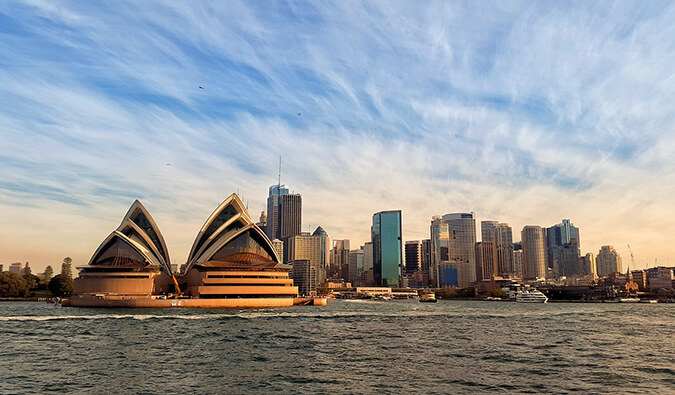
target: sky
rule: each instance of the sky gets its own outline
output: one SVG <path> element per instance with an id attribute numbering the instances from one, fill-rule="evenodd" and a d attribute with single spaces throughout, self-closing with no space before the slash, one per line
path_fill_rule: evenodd
<path id="1" fill-rule="evenodd" d="M 166 240 L 173 263 L 183 264 L 200 226 L 221 201 L 237 190 L 255 219 L 265 207 L 269 185 L 277 184 L 279 156 L 282 160 L 282 182 L 303 196 L 303 232 L 322 226 L 333 239 L 351 239 L 353 247 L 369 240 L 373 212 L 402 209 L 404 240 L 428 238 L 432 215 L 474 211 L 478 219 L 511 223 L 517 241 L 524 225 L 551 226 L 568 217 L 580 230 L 582 253 L 597 253 L 601 245 L 613 244 L 628 264 L 630 242 L 638 266 L 674 265 L 675 151 L 675 4 L 667 1 L 576 2 L 456 1 L 223 2 L 131 1 L 1 1 L 0 5 L 0 263 L 27 262 L 39 272 L 48 264 L 58 268 L 64 256 L 72 256 L 75 266 L 85 265 L 101 241 L 117 227 L 134 199 L 140 199 L 156 220 Z"/>

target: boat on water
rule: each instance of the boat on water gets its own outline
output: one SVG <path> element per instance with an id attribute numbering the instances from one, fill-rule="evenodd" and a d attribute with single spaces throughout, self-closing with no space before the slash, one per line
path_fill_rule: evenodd
<path id="1" fill-rule="evenodd" d="M 436 303 L 437 301 L 436 297 L 434 292 L 428 292 L 430 293 L 426 293 L 422 294 L 419 300 L 420 302 L 431 303 Z"/>
<path id="2" fill-rule="evenodd" d="M 547 303 L 548 299 L 543 293 L 537 290 L 532 290 L 530 291 L 521 291 L 516 294 L 516 302 L 527 303 Z"/>
<path id="3" fill-rule="evenodd" d="M 640 300 L 639 298 L 629 297 L 625 297 L 623 298 L 617 298 L 616 301 L 620 303 L 636 303 L 640 302 Z"/>

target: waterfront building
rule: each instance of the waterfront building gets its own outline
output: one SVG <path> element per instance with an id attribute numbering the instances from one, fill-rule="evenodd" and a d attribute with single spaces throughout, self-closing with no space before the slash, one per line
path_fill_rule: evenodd
<path id="1" fill-rule="evenodd" d="M 82 306 L 130 307 L 258 307 L 291 306 L 297 291 L 288 275 L 289 270 L 279 267 L 280 259 L 270 241 L 253 222 L 238 196 L 233 194 L 220 204 L 200 229 L 189 253 L 182 275 L 173 274 L 166 245 L 157 225 L 147 210 L 139 201 L 135 201 L 123 219 L 121 225 L 106 238 L 96 250 L 87 266 L 79 267 L 80 273 L 74 284 L 73 296 L 65 305 Z M 169 299 L 166 295 L 180 292 L 189 299 Z"/>
<path id="2" fill-rule="evenodd" d="M 411 275 L 417 271 L 421 271 L 422 267 L 422 242 L 418 240 L 414 241 L 405 241 L 405 268 L 404 275 Z"/>
<path id="3" fill-rule="evenodd" d="M 651 292 L 655 292 L 661 289 L 673 289 L 673 268 L 659 266 L 661 267 L 649 268 L 647 271 L 647 280 L 648 288 Z"/>
<path id="4" fill-rule="evenodd" d="M 323 283 L 327 277 L 327 271 L 330 260 L 330 239 L 324 229 L 319 226 L 311 235 L 308 233 L 303 233 L 289 238 L 288 242 L 285 246 L 287 250 L 287 255 L 291 261 L 302 260 L 309 260 L 315 268 L 318 283 Z"/>
<path id="5" fill-rule="evenodd" d="M 596 258 L 597 272 L 597 276 L 604 277 L 612 273 L 622 273 L 622 261 L 621 257 L 612 245 L 606 245 L 602 246 Z"/>
<path id="6" fill-rule="evenodd" d="M 471 213 L 455 213 L 447 214 L 442 217 L 443 222 L 448 224 L 449 245 L 448 246 L 448 261 L 455 262 L 466 265 L 460 265 L 461 269 L 460 274 L 464 271 L 470 283 L 474 283 L 476 278 L 475 267 L 476 263 L 475 258 L 476 230 L 475 215 L 472 211 Z"/>
<path id="7" fill-rule="evenodd" d="M 633 279 L 634 283 L 636 283 L 639 291 L 643 291 L 647 290 L 647 273 L 643 270 L 633 270 L 631 272 Z"/>
<path id="8" fill-rule="evenodd" d="M 500 223 L 496 221 L 481 221 L 481 229 L 482 241 L 494 242 L 497 254 L 496 258 L 497 272 L 499 276 L 513 276 L 515 272 L 513 265 L 512 258 L 513 245 L 512 228 L 506 223 Z"/>
<path id="9" fill-rule="evenodd" d="M 579 229 L 571 223 L 570 219 L 563 219 L 560 223 L 546 229 L 548 267 L 552 268 L 554 277 L 580 275 L 585 274 L 580 271 L 578 263 L 580 254 L 580 240 Z"/>
<path id="10" fill-rule="evenodd" d="M 521 236 L 523 252 L 523 279 L 532 280 L 546 277 L 547 268 L 546 249 L 546 234 L 545 229 L 539 226 L 525 226 L 521 232 Z"/>
<path id="11" fill-rule="evenodd" d="M 441 257 L 442 249 L 445 248 L 446 256 L 449 245 L 449 237 L 448 224 L 443 221 L 439 215 L 432 218 L 430 229 L 430 244 L 431 262 L 429 274 L 430 281 L 432 286 L 438 288 L 442 287 L 441 274 L 441 262 L 445 260 L 447 261 L 447 257 Z"/>
<path id="12" fill-rule="evenodd" d="M 421 243 L 421 269 L 422 273 L 426 274 L 428 280 L 428 275 L 430 270 L 431 262 L 431 239 L 424 239 Z"/>
<path id="13" fill-rule="evenodd" d="M 274 185 L 269 187 L 269 193 L 267 201 L 267 213 L 266 234 L 270 240 L 278 239 L 287 244 L 287 239 L 301 233 L 302 205 L 302 198 L 300 194 L 291 194 L 287 185 Z M 288 262 L 288 257 L 284 256 L 284 261 Z"/>
<path id="14" fill-rule="evenodd" d="M 371 229 L 371 238 L 373 245 L 373 262 L 375 283 L 379 286 L 399 287 L 401 278 L 402 255 L 401 214 L 400 210 L 378 212 L 373 215 L 373 221 Z"/>
<path id="15" fill-rule="evenodd" d="M 312 263 L 310 260 L 304 259 L 300 259 L 291 261 L 292 268 L 290 274 L 290 278 L 292 278 L 295 286 L 297 286 L 299 294 L 306 296 L 316 292 L 316 290 L 319 284 L 316 267 Z"/>
<path id="16" fill-rule="evenodd" d="M 350 244 L 350 240 L 333 240 L 333 246 L 330 253 L 330 260 L 329 277 L 334 278 L 342 278 L 346 280 L 346 278 L 348 271 Z"/>
<path id="17" fill-rule="evenodd" d="M 476 268 L 476 281 L 490 280 L 498 275 L 497 266 L 497 254 L 496 243 L 491 241 L 482 241 L 475 244 Z"/>

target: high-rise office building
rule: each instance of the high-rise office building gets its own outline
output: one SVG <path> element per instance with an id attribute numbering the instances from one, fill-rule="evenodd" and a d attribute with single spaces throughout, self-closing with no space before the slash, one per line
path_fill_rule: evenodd
<path id="1" fill-rule="evenodd" d="M 404 275 L 411 275 L 416 272 L 422 270 L 422 242 L 418 240 L 414 241 L 405 241 L 405 268 Z"/>
<path id="2" fill-rule="evenodd" d="M 514 270 L 513 276 L 516 278 L 523 278 L 523 252 L 521 247 L 519 243 L 517 244 L 514 243 L 514 251 L 512 252 L 513 272 Z"/>
<path id="3" fill-rule="evenodd" d="M 451 262 L 459 263 L 458 270 L 463 271 L 467 273 L 458 273 L 459 277 L 468 279 L 469 284 L 476 281 L 475 264 L 476 264 L 475 257 L 476 231 L 475 215 L 472 211 L 471 213 L 455 213 L 447 214 L 442 217 L 443 222 L 448 224 L 449 243 L 448 254 L 448 260 Z"/>
<path id="4" fill-rule="evenodd" d="M 362 248 L 357 250 L 353 250 L 349 252 L 348 277 L 343 279 L 350 282 L 355 283 L 359 281 L 364 271 L 364 252 Z"/>
<path id="5" fill-rule="evenodd" d="M 297 260 L 292 260 L 290 263 L 292 266 L 289 277 L 293 279 L 293 285 L 298 286 L 298 293 L 301 295 L 308 295 L 316 291 L 317 288 L 320 284 L 317 274 L 317 270 L 310 260 L 306 259 L 301 259 Z"/>
<path id="6" fill-rule="evenodd" d="M 513 265 L 512 258 L 513 245 L 512 228 L 506 223 L 499 223 L 496 221 L 481 221 L 481 229 L 482 241 L 494 242 L 497 254 L 496 261 L 498 275 L 503 276 L 513 276 L 515 272 Z"/>
<path id="7" fill-rule="evenodd" d="M 523 253 L 523 278 L 529 280 L 546 277 L 547 267 L 546 234 L 545 229 L 539 226 L 525 226 L 521 233 L 521 238 Z"/>
<path id="8" fill-rule="evenodd" d="M 332 278 L 342 278 L 346 280 L 348 269 L 350 246 L 350 240 L 333 240 L 333 247 L 331 250 L 329 276 Z"/>
<path id="9" fill-rule="evenodd" d="M 475 244 L 476 268 L 476 281 L 490 280 L 498 275 L 497 266 L 497 254 L 496 243 L 491 241 L 482 241 Z"/>
<path id="10" fill-rule="evenodd" d="M 585 275 L 590 275 L 594 277 L 597 277 L 596 265 L 596 261 L 595 257 L 593 253 L 587 253 L 585 256 L 581 257 L 581 265 L 583 269 Z"/>
<path id="11" fill-rule="evenodd" d="M 309 260 L 315 268 L 316 272 L 317 282 L 320 284 L 324 282 L 326 278 L 326 272 L 329 261 L 330 238 L 320 225 L 312 235 L 305 233 L 288 238 L 288 242 L 284 243 L 284 249 L 290 261 Z"/>
<path id="12" fill-rule="evenodd" d="M 442 256 L 442 249 L 445 248 L 446 254 L 449 246 L 449 237 L 448 224 L 443 221 L 439 215 L 432 218 L 430 229 L 430 248 L 431 262 L 429 274 L 430 281 L 432 286 L 438 288 L 442 287 L 440 276 L 441 272 L 440 266 L 442 261 L 444 260 Z"/>
<path id="13" fill-rule="evenodd" d="M 289 193 L 289 188 L 284 185 L 274 185 L 269 188 L 269 194 L 267 202 L 267 214 L 266 233 L 270 240 L 278 239 L 286 243 L 288 238 L 292 237 L 301 233 L 302 199 L 301 194 L 293 194 Z M 286 251 L 285 253 L 284 262 L 288 262 L 290 260 Z"/>
<path id="14" fill-rule="evenodd" d="M 22 264 L 19 262 L 15 262 L 17 263 L 12 263 L 9 267 L 9 271 L 12 272 L 19 274 L 22 274 L 23 269 L 22 268 Z"/>
<path id="15" fill-rule="evenodd" d="M 373 243 L 371 242 L 366 242 L 362 248 L 364 252 L 364 271 L 373 270 Z"/>
<path id="16" fill-rule="evenodd" d="M 383 286 L 400 287 L 402 256 L 401 215 L 401 210 L 377 212 L 373 216 L 373 223 L 371 229 L 371 234 L 373 246 L 373 257 L 374 275 L 375 283 L 379 286 Z"/>
<path id="17" fill-rule="evenodd" d="M 548 267 L 552 268 L 555 277 L 577 275 L 582 274 L 578 264 L 580 255 L 580 240 L 579 229 L 571 223 L 570 219 L 563 219 L 562 222 L 546 229 L 547 239 L 547 251 Z"/>
<path id="18" fill-rule="evenodd" d="M 603 277 L 613 273 L 622 273 L 622 261 L 621 257 L 611 244 L 606 246 L 602 246 L 596 258 L 597 274 L 599 277 Z"/>
<path id="19" fill-rule="evenodd" d="M 284 242 L 278 239 L 274 239 L 273 241 L 272 239 L 272 244 L 274 247 L 280 260 L 282 260 L 284 256 Z"/>

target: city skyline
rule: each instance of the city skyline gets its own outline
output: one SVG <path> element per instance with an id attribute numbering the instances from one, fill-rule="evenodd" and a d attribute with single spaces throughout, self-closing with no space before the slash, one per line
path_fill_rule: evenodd
<path id="1" fill-rule="evenodd" d="M 675 186 L 675 133 L 670 99 L 675 91 L 672 64 L 675 59 L 674 6 L 667 2 L 603 4 L 422 4 L 275 4 L 233 3 L 222 9 L 192 4 L 112 3 L 0 4 L 3 61 L 0 67 L 0 145 L 0 219 L 0 264 L 29 261 L 37 272 L 71 255 L 76 265 L 84 265 L 125 209 L 138 197 L 151 211 L 171 248 L 172 263 L 183 264 L 200 220 L 232 192 L 239 191 L 255 215 L 266 208 L 267 189 L 277 181 L 278 156 L 282 156 L 282 182 L 303 196 L 303 232 L 322 226 L 332 239 L 350 239 L 355 248 L 369 240 L 373 212 L 402 210 L 403 241 L 427 239 L 432 216 L 475 211 L 477 224 L 486 219 L 509 223 L 517 235 L 526 224 L 550 227 L 569 217 L 581 231 L 582 255 L 612 244 L 627 265 L 632 246 L 639 267 L 675 264 L 667 238 Z"/>

